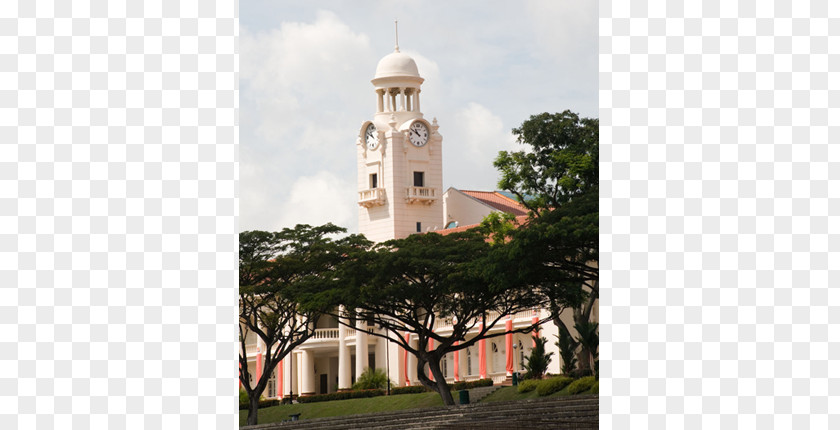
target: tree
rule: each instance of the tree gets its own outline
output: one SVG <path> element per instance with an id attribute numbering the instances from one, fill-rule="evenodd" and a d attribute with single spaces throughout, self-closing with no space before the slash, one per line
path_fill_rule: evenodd
<path id="1" fill-rule="evenodd" d="M 583 349 L 586 350 L 587 354 L 591 359 L 590 363 L 593 376 L 595 373 L 595 363 L 598 355 L 597 351 L 599 342 L 598 331 L 598 323 L 587 321 L 586 322 L 576 323 L 575 328 L 579 334 L 578 339 L 577 339 Z"/>
<path id="2" fill-rule="evenodd" d="M 347 284 L 340 290 L 344 296 L 339 300 L 351 309 L 357 309 L 356 317 L 372 321 L 383 329 L 384 333 L 373 331 L 367 332 L 396 343 L 417 358 L 418 380 L 425 386 L 439 393 L 445 405 L 455 404 L 440 367 L 440 361 L 446 354 L 473 346 L 480 340 L 507 334 L 490 332 L 505 316 L 537 306 L 540 298 L 532 289 L 511 282 L 514 271 L 505 265 L 500 253 L 477 230 L 446 235 L 434 234 L 419 234 L 381 244 L 371 251 L 359 254 L 357 258 L 348 259 L 342 271 L 342 278 Z M 452 330 L 444 334 L 434 331 L 438 318 L 446 318 L 452 322 Z M 417 337 L 417 346 L 405 339 L 406 332 Z M 526 333 L 534 329 L 530 327 L 509 331 Z M 427 364 L 434 378 L 428 378 L 425 370 Z M 467 333 L 475 336 L 467 339 Z"/>
<path id="3" fill-rule="evenodd" d="M 348 250 L 358 239 L 355 235 L 334 242 L 328 235 L 346 232 L 343 228 L 330 224 L 317 227 L 298 225 L 294 228 L 286 228 L 279 232 L 247 231 L 239 234 L 239 281 L 240 379 L 249 399 L 248 426 L 257 424 L 258 405 L 260 394 L 265 390 L 271 375 L 281 360 L 295 348 L 311 337 L 314 332 L 317 319 L 323 310 L 309 303 L 304 303 L 300 292 L 315 288 L 328 288 L 335 280 L 333 271 Z M 246 353 L 246 337 L 252 333 L 259 337 L 266 346 L 266 350 L 261 353 L 263 365 L 262 373 L 252 388 Z"/>
<path id="4" fill-rule="evenodd" d="M 560 356 L 563 361 L 562 368 L 563 375 L 572 375 L 576 367 L 577 359 L 575 356 L 575 352 L 579 344 L 570 334 L 566 328 L 566 327 L 562 325 L 558 327 L 559 334 L 555 336 L 559 339 L 556 343 L 558 347 Z"/>
<path id="5" fill-rule="evenodd" d="M 532 335 L 535 345 L 530 354 L 530 356 L 526 358 L 527 363 L 525 365 L 526 372 L 524 376 L 525 379 L 541 379 L 545 374 L 551 361 L 552 352 L 546 353 L 545 346 L 547 339 L 545 338 Z"/>
<path id="6" fill-rule="evenodd" d="M 363 373 L 359 377 L 355 384 L 353 384 L 352 389 L 354 390 L 375 389 L 380 388 L 385 389 L 390 382 L 388 377 L 382 369 L 370 368 L 365 368 Z"/>
<path id="7" fill-rule="evenodd" d="M 500 152 L 494 164 L 501 173 L 500 187 L 516 195 L 519 201 L 530 210 L 531 217 L 522 228 L 510 229 L 507 235 L 512 247 L 512 254 L 521 259 L 531 270 L 523 275 L 544 294 L 555 323 L 562 334 L 562 327 L 568 331 L 559 315 L 566 309 L 572 309 L 574 323 L 589 322 L 598 291 L 598 119 L 582 118 L 568 110 L 561 113 L 545 113 L 534 115 L 513 131 L 519 143 L 529 146 L 527 151 Z M 588 368 L 592 362 L 587 349 L 582 349 L 579 361 L 581 366 Z"/>

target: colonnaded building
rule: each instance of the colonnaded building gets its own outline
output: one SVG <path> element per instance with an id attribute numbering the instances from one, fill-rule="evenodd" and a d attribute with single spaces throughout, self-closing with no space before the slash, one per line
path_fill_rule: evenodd
<path id="1" fill-rule="evenodd" d="M 474 226 L 490 213 L 500 211 L 524 217 L 527 210 L 509 195 L 495 191 L 442 190 L 442 136 L 436 119 L 428 122 L 421 110 L 421 86 L 424 80 L 419 74 L 415 61 L 395 47 L 395 51 L 380 60 L 372 82 L 376 96 L 376 112 L 372 118 L 363 122 L 356 137 L 359 229 L 368 239 L 378 242 L 422 232 L 445 233 L 464 230 Z M 275 370 L 263 395 L 267 398 L 331 393 L 351 386 L 366 367 L 386 370 L 395 386 L 418 385 L 416 359 L 397 345 L 363 331 L 385 332 L 362 321 L 357 322 L 356 329 L 347 328 L 331 317 L 323 317 L 318 321 L 314 336 L 288 355 Z M 447 355 L 440 365 L 448 382 L 493 378 L 495 384 L 505 381 L 515 372 L 521 371 L 533 345 L 530 334 L 509 334 L 481 341 L 472 347 Z M 252 332 L 245 340 L 252 385 L 262 374 L 262 359 L 267 347 Z M 510 328 L 523 328 L 549 315 L 544 308 L 507 316 L 491 330 L 500 334 Z M 557 328 L 552 322 L 542 326 L 544 336 L 548 338 L 547 351 L 555 351 L 548 372 L 560 373 L 560 358 L 554 341 Z M 444 333 L 451 328 L 451 321 L 438 317 L 435 330 Z M 574 326 L 569 312 L 563 319 L 569 328 Z M 593 321 L 598 319 L 598 304 L 593 308 Z"/>

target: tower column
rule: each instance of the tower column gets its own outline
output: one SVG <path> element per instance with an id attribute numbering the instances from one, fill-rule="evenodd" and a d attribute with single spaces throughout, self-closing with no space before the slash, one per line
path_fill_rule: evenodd
<path id="1" fill-rule="evenodd" d="M 399 88 L 399 92 L 401 100 L 400 112 L 401 111 L 405 111 L 407 110 L 406 89 L 407 88 Z"/>
<path id="2" fill-rule="evenodd" d="M 377 98 L 377 112 L 383 112 L 383 100 L 384 90 L 382 89 L 378 89 L 376 90 Z"/>
<path id="3" fill-rule="evenodd" d="M 356 357 L 356 380 L 358 380 L 363 373 L 365 368 L 367 367 L 368 359 L 368 336 L 365 331 L 366 327 L 366 322 L 358 317 L 356 323 L 356 343 L 355 347 Z"/>
<path id="4" fill-rule="evenodd" d="M 341 390 L 351 388 L 351 372 L 350 365 L 351 363 L 349 351 L 346 344 L 347 329 L 343 324 L 339 324 L 339 342 L 338 365 L 338 389 Z M 345 309 L 342 305 L 339 311 L 341 315 L 345 315 Z M 340 319 L 345 323 L 349 321 L 345 316 Z"/>
<path id="5" fill-rule="evenodd" d="M 512 333 L 508 333 L 505 335 L 506 353 L 506 375 L 511 376 L 513 372 L 513 337 Z M 505 323 L 505 327 L 506 331 L 512 331 L 512 321 L 509 317 Z"/>
<path id="6" fill-rule="evenodd" d="M 457 350 L 455 351 L 454 352 L 454 379 L 455 383 L 460 381 L 459 370 L 459 351 Z M 459 345 L 459 341 L 455 341 L 455 346 Z"/>
<path id="7" fill-rule="evenodd" d="M 417 88 L 414 93 L 415 103 L 414 102 L 414 107 L 416 111 L 420 111 L 420 91 L 422 91 L 418 88 Z"/>

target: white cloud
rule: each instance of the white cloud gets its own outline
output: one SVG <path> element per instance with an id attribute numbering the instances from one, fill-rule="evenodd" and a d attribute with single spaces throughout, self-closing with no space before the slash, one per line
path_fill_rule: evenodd
<path id="1" fill-rule="evenodd" d="M 275 229 L 301 224 L 319 225 L 331 222 L 340 226 L 346 227 L 351 231 L 357 231 L 355 220 L 356 216 L 355 187 L 355 182 L 341 178 L 328 171 L 319 171 L 315 175 L 300 177 L 292 184 L 284 211 L 278 215 Z"/>
<path id="2" fill-rule="evenodd" d="M 503 120 L 481 104 L 470 102 L 467 107 L 456 112 L 454 116 L 454 124 L 450 133 L 444 137 L 444 152 L 452 155 L 447 158 L 451 163 L 444 162 L 445 181 L 457 188 L 490 190 L 495 189 L 497 181 L 497 172 L 492 164 L 499 151 L 514 149 L 515 138 L 505 126 Z"/>

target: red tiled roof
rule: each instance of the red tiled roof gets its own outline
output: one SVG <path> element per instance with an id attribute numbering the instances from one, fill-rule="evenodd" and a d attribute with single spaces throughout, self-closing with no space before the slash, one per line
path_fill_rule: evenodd
<path id="1" fill-rule="evenodd" d="M 465 225 L 452 228 L 437 230 L 431 232 L 436 234 L 446 235 L 457 232 L 462 232 L 476 227 L 480 225 L 480 222 L 475 224 Z M 516 216 L 514 221 L 514 225 L 518 227 L 524 224 L 528 218 L 528 214 Z"/>
<path id="2" fill-rule="evenodd" d="M 520 203 L 495 191 L 475 191 L 459 190 L 460 192 L 500 211 L 511 213 L 517 216 L 526 215 L 528 210 Z"/>

